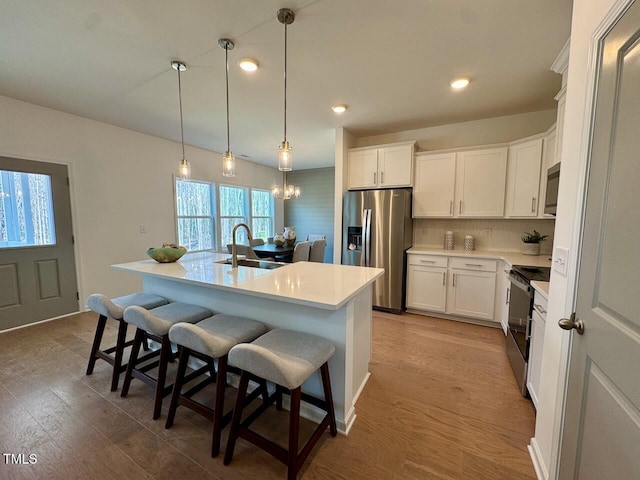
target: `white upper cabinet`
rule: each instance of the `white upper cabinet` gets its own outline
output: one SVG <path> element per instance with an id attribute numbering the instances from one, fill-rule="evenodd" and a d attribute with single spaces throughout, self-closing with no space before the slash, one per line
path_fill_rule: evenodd
<path id="1" fill-rule="evenodd" d="M 540 184 L 543 138 L 533 140 L 517 144 L 513 144 L 509 147 L 508 162 L 508 174 L 507 187 L 506 210 L 505 217 L 534 217 L 538 216 Z"/>
<path id="2" fill-rule="evenodd" d="M 445 153 L 443 154 L 424 154 L 416 156 L 413 201 L 413 217 L 453 217 L 453 210 L 455 179 L 456 153 Z"/>
<path id="3" fill-rule="evenodd" d="M 350 149 L 348 153 L 348 189 L 354 189 L 402 187 L 412 187 L 414 151 L 415 142 L 405 142 L 381 146 Z"/>
<path id="4" fill-rule="evenodd" d="M 413 199 L 413 217 L 502 217 L 504 213 L 504 206 L 507 162 L 507 147 L 497 147 L 453 152 L 419 153 L 416 158 Z"/>
<path id="5" fill-rule="evenodd" d="M 502 217 L 504 213 L 504 208 L 507 162 L 507 146 L 487 149 L 465 151 L 456 153 L 456 181 L 454 207 L 455 215 L 459 217 Z"/>

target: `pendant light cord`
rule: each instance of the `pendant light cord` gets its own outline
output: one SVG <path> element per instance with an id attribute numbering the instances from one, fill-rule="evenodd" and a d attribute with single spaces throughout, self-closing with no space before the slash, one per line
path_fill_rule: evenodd
<path id="1" fill-rule="evenodd" d="M 230 129 L 229 124 L 230 126 L 229 113 L 229 74 L 228 53 L 229 47 L 228 42 L 225 46 L 225 59 L 226 67 L 225 71 L 226 77 L 226 98 L 227 120 L 227 152 L 231 151 L 230 150 Z"/>
<path id="2" fill-rule="evenodd" d="M 179 96 L 180 119 L 181 133 L 181 139 L 182 151 L 183 161 L 185 158 L 184 140 L 183 119 L 182 103 L 181 92 L 181 81 L 180 66 L 178 66 L 177 70 L 178 74 Z"/>
<path id="3" fill-rule="evenodd" d="M 287 23 L 285 23 L 284 36 L 285 44 L 284 67 L 284 140 L 286 143 L 287 137 Z"/>

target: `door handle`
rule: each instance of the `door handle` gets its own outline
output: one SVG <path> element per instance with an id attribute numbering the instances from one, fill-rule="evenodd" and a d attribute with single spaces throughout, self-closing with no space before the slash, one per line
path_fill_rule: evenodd
<path id="1" fill-rule="evenodd" d="M 535 213 L 536 201 L 536 197 L 532 197 L 532 201 L 531 212 L 534 213 Z"/>
<path id="2" fill-rule="evenodd" d="M 377 184 L 377 172 L 374 172 L 374 179 L 373 183 L 376 184 Z"/>
<path id="3" fill-rule="evenodd" d="M 456 275 L 454 272 L 452 275 L 452 287 L 455 287 L 455 281 Z"/>
<path id="4" fill-rule="evenodd" d="M 444 271 L 443 274 L 443 283 L 442 283 L 444 287 L 446 284 L 446 271 Z"/>
<path id="5" fill-rule="evenodd" d="M 451 200 L 450 203 L 450 215 L 453 215 L 453 200 Z"/>
<path id="6" fill-rule="evenodd" d="M 507 287 L 506 294 L 506 298 L 505 305 L 508 305 L 510 300 L 510 289 L 511 288 Z"/>
<path id="7" fill-rule="evenodd" d="M 384 184 L 384 172 L 381 172 L 380 175 L 381 175 L 381 179 L 380 183 L 383 184 Z"/>
<path id="8" fill-rule="evenodd" d="M 460 200 L 459 205 L 459 214 L 462 214 L 462 200 Z"/>
<path id="9" fill-rule="evenodd" d="M 558 325 L 565 330 L 570 330 L 575 329 L 579 335 L 583 335 L 585 327 L 584 322 L 580 319 L 576 319 L 576 314 L 577 313 L 573 312 L 569 319 L 563 318 L 558 321 Z"/>

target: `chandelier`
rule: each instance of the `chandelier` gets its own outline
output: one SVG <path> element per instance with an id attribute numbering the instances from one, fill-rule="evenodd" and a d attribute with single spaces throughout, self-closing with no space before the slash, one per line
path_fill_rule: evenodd
<path id="1" fill-rule="evenodd" d="M 286 172 L 292 171 L 292 148 L 287 139 L 287 43 L 287 26 L 293 23 L 295 18 L 294 12 L 290 9 L 286 8 L 282 8 L 277 13 L 277 17 L 279 22 L 284 25 L 284 139 L 279 148 L 278 169 L 283 172 L 283 186 L 272 186 L 272 193 L 275 198 L 286 200 L 293 198 L 299 198 L 301 193 L 300 188 L 293 185 L 288 185 L 286 181 Z"/>

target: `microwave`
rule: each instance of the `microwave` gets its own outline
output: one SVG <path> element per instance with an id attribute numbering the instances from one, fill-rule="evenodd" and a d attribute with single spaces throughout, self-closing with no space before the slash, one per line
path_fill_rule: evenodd
<path id="1" fill-rule="evenodd" d="M 560 173 L 560 163 L 548 168 L 547 174 L 546 195 L 545 200 L 544 213 L 547 214 L 556 215 L 558 197 L 558 193 Z"/>

